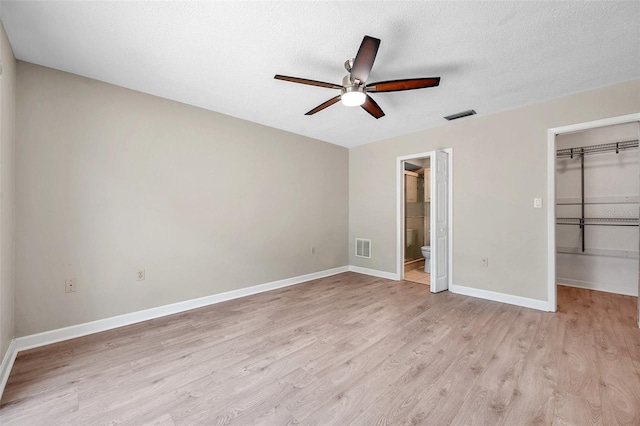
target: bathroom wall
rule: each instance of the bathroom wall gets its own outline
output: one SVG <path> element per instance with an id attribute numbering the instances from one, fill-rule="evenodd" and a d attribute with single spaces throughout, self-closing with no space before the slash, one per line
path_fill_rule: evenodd
<path id="1" fill-rule="evenodd" d="M 551 128 L 640 112 L 640 79 L 492 114 L 485 114 L 480 109 L 477 116 L 446 123 L 439 127 L 357 147 L 350 150 L 349 180 L 350 253 L 353 253 L 355 237 L 371 239 L 373 258 L 364 259 L 349 255 L 351 265 L 397 274 L 396 157 L 452 147 L 453 259 L 452 284 L 539 300 L 547 300 L 547 210 L 533 208 L 533 198 L 544 198 L 547 191 L 547 131 Z M 481 258 L 489 258 L 489 267 L 482 267 Z"/>
<path id="2" fill-rule="evenodd" d="M 28 63 L 18 61 L 17 94 L 17 209 L 16 290 L 16 336 L 21 336 L 348 265 L 348 152 L 345 148 L 104 83 Z M 65 280 L 72 278 L 77 281 L 77 293 L 64 293 Z M 146 269 L 145 281 L 135 281 L 138 268 Z"/>
<path id="3" fill-rule="evenodd" d="M 587 226 L 585 230 L 585 254 L 566 254 L 567 251 L 581 250 L 581 233 L 578 226 L 558 225 L 556 229 L 557 259 L 557 282 L 561 284 L 636 296 L 638 292 L 638 250 L 639 232 L 638 227 Z M 634 149 L 627 151 L 597 154 L 585 156 L 585 197 L 588 203 L 585 207 L 585 216 L 610 218 L 621 217 L 639 217 L 640 178 L 639 151 Z M 574 159 L 560 157 L 557 161 L 556 182 L 557 207 L 556 212 L 557 217 L 581 217 L 581 206 L 576 202 L 580 197 L 581 178 L 580 159 L 577 155 Z M 560 135 L 555 140 L 559 149 L 638 139 L 639 128 L 637 122 Z M 612 203 L 612 197 L 629 197 L 629 201 Z"/>

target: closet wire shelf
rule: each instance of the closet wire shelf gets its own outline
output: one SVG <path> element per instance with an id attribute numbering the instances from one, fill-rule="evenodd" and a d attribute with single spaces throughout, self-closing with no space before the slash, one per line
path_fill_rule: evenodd
<path id="1" fill-rule="evenodd" d="M 582 227 L 586 225 L 603 226 L 640 226 L 640 218 L 556 218 L 556 225 L 578 225 Z"/>
<path id="2" fill-rule="evenodd" d="M 606 152 L 614 152 L 618 153 L 625 150 L 630 149 L 638 148 L 639 144 L 638 140 L 628 140 L 619 142 L 586 146 L 573 148 L 560 149 L 556 151 L 557 158 L 563 158 L 568 157 L 573 158 L 574 156 L 594 154 Z"/>

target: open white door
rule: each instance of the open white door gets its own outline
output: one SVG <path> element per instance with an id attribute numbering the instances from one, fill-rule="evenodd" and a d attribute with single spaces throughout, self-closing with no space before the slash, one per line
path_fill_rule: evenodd
<path id="1" fill-rule="evenodd" d="M 448 153 L 440 151 L 436 151 L 432 161 L 432 194 L 435 194 L 435 203 L 432 203 L 431 212 L 431 221 L 432 237 L 436 237 L 432 240 L 431 292 L 440 292 L 449 289 L 449 270 L 448 259 L 449 243 L 448 239 L 449 231 L 448 209 L 449 203 L 449 157 Z"/>

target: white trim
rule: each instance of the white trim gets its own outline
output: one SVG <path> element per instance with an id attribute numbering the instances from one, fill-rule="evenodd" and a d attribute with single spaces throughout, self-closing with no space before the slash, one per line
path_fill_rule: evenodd
<path id="1" fill-rule="evenodd" d="M 303 283 L 309 281 L 349 271 L 349 266 L 335 268 L 249 287 L 167 305 L 90 322 L 21 337 L 15 339 L 17 343 L 17 351 L 21 351 L 75 338 L 153 319 L 186 311 L 238 298 Z"/>
<path id="2" fill-rule="evenodd" d="M 572 133 L 585 130 L 627 123 L 636 121 L 640 121 L 640 113 L 634 113 L 621 116 L 613 117 L 597 120 L 559 127 L 548 129 L 555 134 L 561 134 Z"/>
<path id="3" fill-rule="evenodd" d="M 640 121 L 640 113 L 635 113 L 622 116 L 614 117 L 582 123 L 548 129 L 547 146 L 547 239 L 548 264 L 547 285 L 548 298 L 547 302 L 548 306 L 547 310 L 551 312 L 556 312 L 557 308 L 556 263 L 556 240 L 555 236 L 556 206 L 555 200 L 556 148 L 556 142 L 555 140 L 557 135 L 571 133 L 601 127 Z"/>
<path id="4" fill-rule="evenodd" d="M 12 339 L 8 348 L 0 365 L 0 401 L 5 387 L 7 382 L 17 354 L 17 344 L 15 339 Z"/>
<path id="5" fill-rule="evenodd" d="M 548 246 L 547 251 L 548 273 L 547 278 L 548 282 L 547 297 L 547 310 L 551 312 L 556 312 L 557 308 L 556 268 L 556 237 L 555 233 L 556 227 L 555 177 L 556 173 L 556 134 L 552 129 L 548 130 L 547 153 L 547 233 Z"/>
<path id="6" fill-rule="evenodd" d="M 557 277 L 557 285 L 567 286 L 610 293 L 619 294 L 637 297 L 638 295 L 637 289 L 630 289 L 626 287 L 614 284 L 600 283 Z"/>
<path id="7" fill-rule="evenodd" d="M 449 190 L 448 199 L 448 223 L 449 227 L 448 234 L 448 246 L 449 250 L 448 257 L 449 255 L 448 264 L 449 284 L 453 286 L 453 187 L 453 168 L 454 164 L 453 159 L 453 148 L 448 148 L 443 150 L 443 151 L 448 153 L 449 157 L 448 166 L 448 186 Z"/>
<path id="8" fill-rule="evenodd" d="M 474 297 L 523 307 L 544 311 L 548 311 L 548 303 L 547 301 L 528 298 L 474 288 L 457 285 L 451 285 L 449 289 L 452 293 Z"/>
<path id="9" fill-rule="evenodd" d="M 399 275 L 394 273 L 366 268 L 361 267 L 352 265 L 349 265 L 348 269 L 349 271 L 381 278 L 398 281 L 402 279 Z"/>

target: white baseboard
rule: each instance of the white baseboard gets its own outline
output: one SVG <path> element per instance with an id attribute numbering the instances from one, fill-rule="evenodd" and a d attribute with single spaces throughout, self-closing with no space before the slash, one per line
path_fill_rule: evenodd
<path id="1" fill-rule="evenodd" d="M 0 365 L 0 401 L 2 398 L 3 392 L 7 382 L 18 351 L 17 350 L 17 344 L 15 339 L 12 340 L 8 348 Z"/>
<path id="2" fill-rule="evenodd" d="M 618 294 L 633 296 L 638 296 L 638 288 L 630 288 L 613 284 L 599 283 L 590 282 L 586 281 L 563 278 L 557 278 L 556 282 L 559 285 L 567 286 L 599 291 Z"/>
<path id="3" fill-rule="evenodd" d="M 336 268 L 249 287 L 167 305 L 81 324 L 16 338 L 17 351 L 21 351 L 79 337 L 141 322 L 194 309 L 242 297 L 303 283 L 309 281 L 334 275 L 348 271 L 350 267 L 345 266 Z"/>
<path id="4" fill-rule="evenodd" d="M 510 304 L 534 309 L 544 311 L 550 311 L 548 301 L 533 299 L 479 289 L 456 285 L 452 285 L 449 289 L 450 292 L 488 300 Z M 400 280 L 397 274 L 350 265 L 349 271 L 392 280 Z"/>
<path id="5" fill-rule="evenodd" d="M 382 278 L 393 280 L 400 280 L 397 274 L 388 272 L 382 271 L 350 265 L 349 265 L 348 269 L 349 271 L 358 273 L 372 276 Z"/>
<path id="6" fill-rule="evenodd" d="M 548 301 L 528 298 L 501 293 L 491 291 L 456 285 L 451 285 L 449 291 L 453 293 L 475 297 L 488 300 L 510 304 L 518 306 L 530 308 L 543 311 L 549 311 L 549 306 Z"/>

